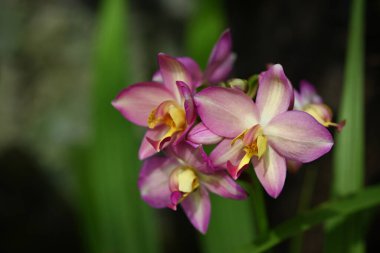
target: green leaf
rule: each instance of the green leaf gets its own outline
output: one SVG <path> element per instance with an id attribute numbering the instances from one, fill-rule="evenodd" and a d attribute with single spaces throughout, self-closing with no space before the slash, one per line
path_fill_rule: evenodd
<path id="1" fill-rule="evenodd" d="M 129 68 L 130 64 L 126 63 L 128 47 L 126 37 L 127 28 L 126 9 L 127 11 L 126 0 L 109 0 L 102 3 L 98 19 L 98 29 L 95 35 L 94 70 L 94 85 L 92 89 L 92 121 L 93 133 L 91 137 L 91 142 L 87 157 L 87 165 L 80 168 L 80 186 L 83 203 L 83 213 L 88 239 L 89 248 L 94 252 L 112 252 L 116 253 L 131 252 L 157 252 L 157 241 L 155 237 L 154 222 L 152 215 L 152 210 L 141 201 L 137 187 L 137 181 L 140 164 L 137 159 L 137 155 L 141 134 L 130 124 L 111 106 L 111 102 L 122 88 L 133 80 L 126 80 L 126 76 L 130 77 L 132 72 Z"/>
<path id="2" fill-rule="evenodd" d="M 336 135 L 336 146 L 334 152 L 334 178 L 332 184 L 332 198 L 339 198 L 355 192 L 362 188 L 364 180 L 364 74 L 364 13 L 364 0 L 353 0 L 351 4 L 351 12 L 348 42 L 342 98 L 340 119 L 346 119 L 346 125 L 341 133 Z M 327 224 L 327 235 L 326 252 L 365 252 L 365 247 L 363 239 L 363 227 L 361 214 L 353 217 L 342 217 Z"/>
<path id="3" fill-rule="evenodd" d="M 336 218 L 349 215 L 380 205 L 380 185 L 369 187 L 354 194 L 341 199 L 328 202 L 323 204 L 318 207 L 306 212 L 302 213 L 291 219 L 286 221 L 270 231 L 266 241 L 251 244 L 244 247 L 237 252 L 241 253 L 250 252 L 259 253 L 267 250 L 285 240 L 311 228 L 316 225 Z"/>

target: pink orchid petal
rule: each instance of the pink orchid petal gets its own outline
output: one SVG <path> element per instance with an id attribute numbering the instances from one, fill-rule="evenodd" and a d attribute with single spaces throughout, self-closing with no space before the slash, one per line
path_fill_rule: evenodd
<path id="1" fill-rule="evenodd" d="M 297 110 L 302 110 L 302 109 L 305 104 L 299 92 L 295 90 L 294 91 L 294 108 L 292 109 Z"/>
<path id="2" fill-rule="evenodd" d="M 209 65 L 215 62 L 219 62 L 224 60 L 225 59 L 231 54 L 232 48 L 232 37 L 230 29 L 226 29 L 221 35 L 216 43 L 213 48 L 208 62 Z"/>
<path id="3" fill-rule="evenodd" d="M 203 234 L 205 234 L 208 228 L 211 212 L 211 206 L 208 192 L 202 185 L 199 189 L 193 192 L 187 197 L 183 201 L 181 204 L 184 211 L 193 226 Z"/>
<path id="4" fill-rule="evenodd" d="M 158 60 L 160 68 L 160 72 L 162 76 L 164 82 L 163 82 L 166 87 L 175 97 L 177 102 L 180 103 L 182 102 L 182 99 L 176 83 L 178 81 L 182 81 L 189 85 L 192 84 L 192 79 L 187 69 L 181 62 L 174 58 L 161 52 L 158 56 Z M 193 89 L 190 87 L 191 91 Z"/>
<path id="5" fill-rule="evenodd" d="M 288 111 L 277 116 L 265 127 L 264 132 L 268 139 L 268 143 L 279 153 L 288 159 L 298 161 L 303 163 L 312 161 L 329 152 L 333 145 L 333 140 L 331 134 L 324 126 L 320 124 L 311 116 L 305 112 L 297 111 Z"/>
<path id="6" fill-rule="evenodd" d="M 193 99 L 192 94 L 187 84 L 181 81 L 177 81 L 177 85 L 182 97 L 184 98 L 184 106 L 186 114 L 186 120 L 188 124 L 193 124 L 195 120 L 197 115 L 195 111 L 195 107 Z"/>
<path id="7" fill-rule="evenodd" d="M 239 199 L 244 199 L 248 196 L 247 195 L 246 191 L 239 185 L 227 174 L 223 171 L 220 171 L 209 175 L 203 174 L 201 176 L 202 180 L 202 184 L 206 186 L 208 190 L 218 195 L 226 198 Z"/>
<path id="8" fill-rule="evenodd" d="M 167 147 L 170 142 L 172 141 L 172 137 L 170 136 L 163 138 L 156 140 L 158 139 L 151 139 L 150 137 L 146 137 L 146 139 L 156 151 L 156 152 L 160 152 L 162 150 L 166 147 Z"/>
<path id="9" fill-rule="evenodd" d="M 258 116 L 255 104 L 253 103 L 252 99 L 242 92 L 236 89 L 231 89 L 219 87 L 209 87 L 196 94 L 194 98 L 198 113 L 203 123 L 213 132 L 218 135 L 229 138 L 234 138 L 240 134 L 246 129 L 247 129 L 258 123 Z"/>
<path id="10" fill-rule="evenodd" d="M 189 144 L 185 142 L 181 142 L 174 146 L 169 150 L 169 152 L 173 152 L 175 156 L 181 160 L 183 164 L 186 164 L 196 169 L 201 172 L 208 173 L 210 172 L 210 162 L 208 159 L 207 155 L 204 151 L 202 146 L 195 148 Z"/>
<path id="11" fill-rule="evenodd" d="M 189 132 L 187 138 L 190 142 L 197 144 L 201 144 L 208 145 L 215 144 L 219 142 L 223 139 L 222 137 L 212 132 L 201 122 L 194 126 Z"/>
<path id="12" fill-rule="evenodd" d="M 317 92 L 315 88 L 312 84 L 305 80 L 301 80 L 300 83 L 300 94 L 304 103 L 304 105 L 312 103 L 321 103 L 323 102 L 321 97 L 317 94 Z"/>
<path id="13" fill-rule="evenodd" d="M 207 67 L 205 71 L 204 80 L 208 81 L 208 83 L 212 84 L 216 84 L 226 79 L 232 70 L 234 61 L 235 61 L 236 57 L 232 52 L 232 38 L 231 33 L 229 29 L 224 31 L 214 46 L 209 59 Z"/>
<path id="14" fill-rule="evenodd" d="M 164 143 L 160 143 L 160 141 L 159 141 L 163 135 L 167 132 L 168 128 L 166 125 L 162 125 L 157 127 L 153 129 L 148 129 L 146 133 L 143 138 L 139 151 L 139 160 L 143 160 L 153 155 L 159 151 L 160 150 L 167 146 L 168 145 Z"/>
<path id="15" fill-rule="evenodd" d="M 170 208 L 175 211 L 177 210 L 177 206 L 180 202 L 183 196 L 183 194 L 179 191 L 175 191 L 171 193 L 170 198 L 172 203 L 169 205 L 167 206 Z"/>
<path id="16" fill-rule="evenodd" d="M 161 103 L 166 100 L 174 100 L 173 96 L 161 83 L 151 82 L 144 82 L 140 83 L 134 84 L 126 88 L 121 91 L 112 103 L 115 108 L 120 111 L 125 118 L 134 123 L 141 126 L 147 126 L 148 117 L 152 111 L 154 109 Z"/>
<path id="17" fill-rule="evenodd" d="M 227 171 L 231 177 L 235 180 L 237 180 L 240 176 L 242 172 L 249 168 L 249 161 L 248 163 L 243 165 L 243 166 L 239 168 L 239 163 L 237 163 L 233 164 L 231 161 L 227 161 Z"/>
<path id="18" fill-rule="evenodd" d="M 160 70 L 158 70 L 153 74 L 152 79 L 152 81 L 156 82 L 163 83 L 163 80 Z"/>
<path id="19" fill-rule="evenodd" d="M 176 59 L 182 63 L 187 69 L 190 74 L 192 80 L 191 85 L 191 86 L 193 89 L 202 85 L 202 72 L 198 64 L 192 58 L 188 57 L 177 57 Z"/>
<path id="20" fill-rule="evenodd" d="M 279 154 L 269 145 L 268 145 L 267 149 L 264 155 L 258 161 L 257 157 L 253 157 L 252 160 L 256 174 L 259 180 L 268 194 L 273 198 L 277 198 L 281 192 L 283 188 L 286 176 L 286 160 Z"/>
<path id="21" fill-rule="evenodd" d="M 211 153 L 210 156 L 210 160 L 211 160 L 214 167 L 219 168 L 227 169 L 227 162 L 229 161 L 233 164 L 238 164 L 245 154 L 243 150 L 244 145 L 242 141 L 241 140 L 237 140 L 233 145 L 231 145 L 232 139 L 225 139 L 219 143 Z"/>
<path id="22" fill-rule="evenodd" d="M 179 132 L 176 136 L 175 140 L 173 141 L 173 145 L 178 145 L 180 143 L 185 141 L 187 134 L 190 130 L 192 128 L 193 124 L 189 124 L 183 132 Z"/>
<path id="23" fill-rule="evenodd" d="M 236 59 L 236 54 L 231 53 L 228 57 L 221 62 L 216 64 L 210 65 L 207 68 L 205 74 L 205 80 L 210 84 L 217 84 L 227 79 L 233 68 L 233 65 Z"/>
<path id="24" fill-rule="evenodd" d="M 279 114 L 288 110 L 291 103 L 293 99 L 293 89 L 290 82 L 286 76 L 281 65 L 279 64 L 275 64 L 266 71 L 261 73 L 259 77 L 259 85 L 257 93 L 256 102 L 257 107 L 260 113 L 260 122 L 263 126 L 270 121 L 274 117 Z"/>
<path id="25" fill-rule="evenodd" d="M 172 203 L 170 196 L 171 196 L 171 192 L 169 188 L 169 179 L 170 175 L 175 168 L 179 165 L 177 161 L 173 159 L 162 157 L 155 156 L 145 160 L 141 169 L 138 181 L 138 187 L 139 187 L 141 196 L 143 200 L 153 207 L 158 208 L 163 208 L 171 205 Z"/>

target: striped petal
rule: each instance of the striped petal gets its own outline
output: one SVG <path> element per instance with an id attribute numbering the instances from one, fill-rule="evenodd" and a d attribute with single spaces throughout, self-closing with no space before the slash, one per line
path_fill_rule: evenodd
<path id="1" fill-rule="evenodd" d="M 194 98 L 198 113 L 203 123 L 213 132 L 218 135 L 229 138 L 234 138 L 244 131 L 257 123 L 258 116 L 255 104 L 253 103 L 252 99 L 242 92 L 236 89 L 231 89 L 219 87 L 211 87 L 203 90 L 197 94 L 196 94 Z"/>
<path id="2" fill-rule="evenodd" d="M 300 94 L 304 103 L 304 105 L 312 103 L 321 103 L 323 102 L 321 97 L 317 94 L 317 92 L 315 88 L 312 84 L 307 81 L 303 80 L 301 80 L 300 83 Z"/>
<path id="3" fill-rule="evenodd" d="M 175 97 L 177 102 L 181 104 L 182 100 L 180 94 L 180 92 L 177 86 L 177 81 L 182 81 L 187 84 L 191 84 L 192 80 L 191 76 L 184 65 L 179 61 L 173 57 L 162 53 L 158 54 L 158 60 L 160 68 L 160 72 L 162 76 L 163 82 L 165 86 Z"/>
<path id="4" fill-rule="evenodd" d="M 219 142 L 223 139 L 222 137 L 212 132 L 201 122 L 194 126 L 189 132 L 187 137 L 188 141 L 189 141 L 195 144 L 201 144 L 208 145 L 215 144 Z"/>
<path id="5" fill-rule="evenodd" d="M 257 159 L 257 157 L 253 157 L 252 160 L 256 174 L 260 182 L 268 194 L 273 198 L 277 198 L 281 192 L 283 188 L 286 176 L 286 160 L 271 147 L 269 145 L 264 155 L 261 159 Z"/>
<path id="6" fill-rule="evenodd" d="M 232 52 L 232 38 L 231 33 L 229 29 L 224 31 L 213 48 L 208 63 L 207 67 L 205 71 L 204 80 L 211 84 L 216 84 L 226 79 L 232 70 L 234 61 L 235 61 L 236 57 Z"/>
<path id="7" fill-rule="evenodd" d="M 168 129 L 167 125 L 163 125 L 152 129 L 148 129 L 146 133 L 143 138 L 142 142 L 139 149 L 139 160 L 143 160 L 157 153 L 160 148 L 161 147 L 156 147 L 154 143 L 152 145 L 152 141 L 156 140 L 157 142 L 164 136 Z M 163 148 L 167 146 L 167 145 L 168 144 L 164 145 L 166 143 L 161 143 L 163 144 L 161 148 Z M 159 142 L 157 145 L 159 146 Z"/>
<path id="8" fill-rule="evenodd" d="M 205 234 L 208 228 L 211 212 L 211 206 L 208 192 L 202 185 L 199 189 L 193 192 L 187 197 L 183 201 L 181 204 L 184 211 L 186 215 L 194 227 L 198 230 L 203 234 Z"/>
<path id="9" fill-rule="evenodd" d="M 239 199 L 244 199 L 248 196 L 247 195 L 246 191 L 231 178 L 226 172 L 222 171 L 211 174 L 207 175 L 208 174 L 202 174 L 201 176 L 202 184 L 206 186 L 208 190 L 218 195 L 226 198 Z"/>
<path id="10" fill-rule="evenodd" d="M 155 156 L 148 159 L 144 162 L 140 173 L 138 181 L 138 185 L 142 199 L 146 202 L 153 207 L 158 208 L 162 208 L 167 207 L 172 205 L 171 197 L 171 192 L 169 188 L 169 179 L 170 175 L 175 168 L 179 165 L 176 160 L 164 157 Z"/>
<path id="11" fill-rule="evenodd" d="M 266 71 L 260 74 L 259 79 L 259 84 L 256 101 L 256 104 L 260 114 L 260 124 L 263 125 L 267 124 L 272 118 L 279 114 L 288 110 L 290 105 L 293 100 L 293 89 L 290 82 L 286 76 L 281 65 L 279 64 L 275 64 Z"/>
<path id="12" fill-rule="evenodd" d="M 138 125 L 143 126 L 147 126 L 147 121 L 150 114 L 156 107 L 164 101 L 174 99 L 173 95 L 160 83 L 154 82 L 143 82 L 141 83 L 133 84 L 126 88 L 121 91 L 116 98 L 112 101 L 112 105 L 118 110 L 119 110 L 126 119 Z"/>
<path id="13" fill-rule="evenodd" d="M 171 149 L 167 151 L 170 152 L 174 153 L 174 156 L 182 160 L 183 164 L 186 164 L 200 171 L 200 172 L 207 173 L 211 172 L 211 167 L 210 163 L 211 163 L 207 155 L 204 151 L 202 146 L 196 147 L 196 148 L 189 144 L 185 142 L 181 142 L 171 148 Z"/>
<path id="14" fill-rule="evenodd" d="M 210 156 L 210 160 L 211 160 L 214 167 L 218 168 L 227 169 L 227 162 L 230 161 L 230 163 L 235 164 L 233 165 L 238 165 L 243 157 L 244 157 L 244 153 L 243 149 L 244 145 L 242 141 L 241 140 L 237 140 L 233 145 L 231 145 L 232 139 L 225 139 L 219 143 L 211 153 Z"/>
<path id="15" fill-rule="evenodd" d="M 181 95 L 184 99 L 184 106 L 186 114 L 186 120 L 188 124 L 193 124 L 195 120 L 197 115 L 195 111 L 195 107 L 191 91 L 186 83 L 181 81 L 177 81 L 177 85 Z"/>
<path id="16" fill-rule="evenodd" d="M 202 84 L 202 72 L 198 64 L 192 58 L 188 57 L 177 57 L 176 59 L 182 63 L 186 68 L 190 74 L 192 82 L 191 82 L 190 86 L 191 90 L 193 90 L 198 87 Z"/>
<path id="17" fill-rule="evenodd" d="M 288 111 L 277 116 L 265 127 L 264 132 L 268 139 L 269 144 L 279 153 L 288 159 L 298 161 L 303 163 L 312 161 L 329 152 L 333 145 L 333 139 L 329 131 L 315 120 L 312 116 L 304 112 L 298 111 Z"/>

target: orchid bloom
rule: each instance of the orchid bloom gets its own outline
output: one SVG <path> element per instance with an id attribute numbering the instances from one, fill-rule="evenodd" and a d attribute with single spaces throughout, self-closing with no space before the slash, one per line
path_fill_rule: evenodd
<path id="1" fill-rule="evenodd" d="M 186 67 L 190 74 L 193 83 L 195 87 L 199 87 L 204 83 L 212 85 L 217 84 L 221 82 L 226 80 L 230 73 L 231 73 L 236 56 L 232 51 L 232 39 L 230 29 L 226 29 L 222 34 L 214 46 L 208 60 L 208 64 L 203 74 L 198 64 L 192 59 L 188 57 L 177 57 L 176 59 L 180 62 Z M 153 81 L 159 82 L 163 82 L 163 77 L 161 71 L 157 71 L 153 76 Z"/>
<path id="2" fill-rule="evenodd" d="M 154 156 L 145 160 L 140 173 L 138 184 L 142 198 L 151 206 L 157 208 L 162 208 L 167 207 L 176 210 L 178 204 L 181 204 L 182 208 L 192 224 L 196 228 L 202 233 L 206 233 L 208 227 L 211 211 L 210 202 L 208 190 L 223 197 L 235 199 L 244 199 L 247 195 L 245 191 L 232 179 L 224 171 L 212 172 L 207 164 L 207 157 L 201 147 L 195 148 L 183 142 L 175 146 L 170 147 L 166 156 Z"/>
<path id="3" fill-rule="evenodd" d="M 294 109 L 296 110 L 303 111 L 308 113 L 312 116 L 320 123 L 326 127 L 330 127 L 331 126 L 336 127 L 340 132 L 345 125 L 345 121 L 340 121 L 342 122 L 336 123 L 332 122 L 333 113 L 331 109 L 328 105 L 324 104 L 322 98 L 318 95 L 314 86 L 308 82 L 304 80 L 300 82 L 300 92 L 295 91 L 295 98 Z"/>
<path id="4" fill-rule="evenodd" d="M 219 87 L 210 87 L 203 90 L 193 97 L 200 117 L 205 126 L 214 133 L 225 138 L 210 154 L 210 158 L 216 167 L 226 168 L 231 175 L 235 179 L 239 176 L 243 169 L 247 168 L 251 159 L 253 164 L 257 177 L 269 195 L 276 198 L 282 190 L 286 175 L 286 159 L 299 161 L 303 163 L 313 161 L 329 151 L 334 143 L 329 131 L 308 114 L 300 111 L 288 111 L 289 107 L 292 107 L 293 91 L 291 84 L 285 74 L 281 65 L 277 64 L 272 66 L 266 71 L 259 75 L 259 84 L 255 104 L 249 96 L 238 90 Z"/>
<path id="5" fill-rule="evenodd" d="M 163 82 L 145 82 L 133 84 L 121 91 L 112 103 L 115 108 L 119 110 L 126 119 L 138 125 L 149 128 L 145 135 L 139 150 L 139 158 L 142 160 L 160 151 L 171 143 L 176 144 L 182 140 L 194 122 L 196 117 L 193 102 L 192 95 L 195 89 L 194 82 L 186 68 L 183 64 L 174 58 L 164 54 L 158 54 L 158 61 L 163 80 Z"/>

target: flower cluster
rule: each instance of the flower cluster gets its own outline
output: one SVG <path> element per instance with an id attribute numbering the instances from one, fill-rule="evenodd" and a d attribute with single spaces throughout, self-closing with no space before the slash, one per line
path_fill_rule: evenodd
<path id="1" fill-rule="evenodd" d="M 302 83 L 300 92 L 295 91 L 280 64 L 273 65 L 250 81 L 239 79 L 228 79 L 236 57 L 232 51 L 231 33 L 228 29 L 221 36 L 212 50 L 206 69 L 202 72 L 198 65 L 193 59 L 186 57 L 175 58 L 162 53 L 158 55 L 159 70 L 153 75 L 152 81 L 133 84 L 121 91 L 112 104 L 128 120 L 147 129 L 139 150 L 139 158 L 144 161 L 140 173 L 138 185 L 143 199 L 150 205 L 157 208 L 169 207 L 175 211 L 179 203 L 192 224 L 202 233 L 206 233 L 210 217 L 210 206 L 209 191 L 226 198 L 243 199 L 247 197 L 246 191 L 235 181 L 251 163 L 259 180 L 266 191 L 272 198 L 277 198 L 283 187 L 286 175 L 287 162 L 292 161 L 300 164 L 312 161 L 329 152 L 333 144 L 332 136 L 326 127 L 333 126 L 340 128 L 344 125 L 331 122 L 332 114 L 328 106 L 323 103 L 310 84 Z M 208 155 L 202 148 L 206 145 L 216 145 Z"/>

